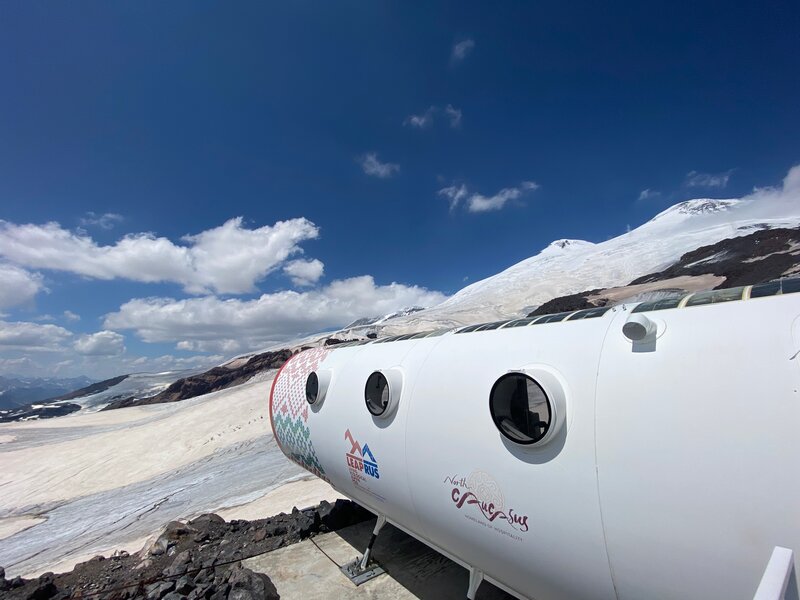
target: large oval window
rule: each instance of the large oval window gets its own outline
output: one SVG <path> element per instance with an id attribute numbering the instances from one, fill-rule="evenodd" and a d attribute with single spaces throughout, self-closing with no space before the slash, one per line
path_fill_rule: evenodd
<path id="1" fill-rule="evenodd" d="M 380 416 L 384 414 L 389 406 L 390 396 L 389 384 L 385 376 L 381 372 L 377 371 L 371 374 L 368 379 L 365 388 L 365 399 L 366 405 L 370 413 L 375 416 Z"/>
<path id="2" fill-rule="evenodd" d="M 319 379 L 316 373 L 312 371 L 308 376 L 306 383 L 306 399 L 309 404 L 313 405 L 317 402 L 319 395 Z"/>
<path id="3" fill-rule="evenodd" d="M 496 426 L 505 437 L 518 444 L 528 445 L 537 443 L 545 437 L 550 427 L 553 413 L 549 399 L 541 386 L 532 378 L 520 373 L 510 373 L 497 380 L 490 393 L 490 411 Z"/>

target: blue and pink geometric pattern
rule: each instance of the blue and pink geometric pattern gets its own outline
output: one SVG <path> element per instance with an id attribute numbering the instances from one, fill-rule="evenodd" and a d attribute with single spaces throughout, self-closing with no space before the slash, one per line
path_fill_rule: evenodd
<path id="1" fill-rule="evenodd" d="M 309 406 L 306 400 L 305 388 L 308 375 L 316 370 L 331 350 L 324 348 L 313 348 L 299 353 L 293 357 L 284 365 L 275 378 L 270 394 L 270 413 L 274 436 L 282 451 L 293 461 L 324 480 L 328 480 L 311 443 L 309 429 L 307 425 Z"/>

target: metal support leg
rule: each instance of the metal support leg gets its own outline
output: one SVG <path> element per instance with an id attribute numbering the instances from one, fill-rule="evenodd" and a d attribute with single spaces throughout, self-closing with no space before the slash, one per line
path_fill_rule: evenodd
<path id="1" fill-rule="evenodd" d="M 483 572 L 476 569 L 470 567 L 469 572 L 469 583 L 467 595 L 467 600 L 475 600 L 476 595 L 478 588 L 482 582 L 484 578 Z"/>
<path id="2" fill-rule="evenodd" d="M 339 569 L 357 586 L 384 573 L 386 571 L 373 561 L 370 560 L 372 549 L 378 534 L 386 522 L 385 516 L 379 516 L 366 549 L 362 557 L 354 560 Z"/>
<path id="3" fill-rule="evenodd" d="M 365 570 L 369 562 L 371 551 L 378 534 L 386 522 L 385 516 L 379 516 L 369 542 L 359 566 L 360 570 Z"/>

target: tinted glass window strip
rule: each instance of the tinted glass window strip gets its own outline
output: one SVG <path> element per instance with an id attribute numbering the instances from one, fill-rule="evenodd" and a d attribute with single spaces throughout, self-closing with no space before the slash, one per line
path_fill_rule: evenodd
<path id="1" fill-rule="evenodd" d="M 636 306 L 632 311 L 633 313 L 669 309 L 678 307 L 681 301 L 686 296 L 679 296 L 659 300 L 643 302 Z"/>
<path id="2" fill-rule="evenodd" d="M 789 279 L 785 279 L 781 280 L 781 288 L 783 294 L 794 293 L 800 292 L 800 278 L 793 278 Z"/>
<path id="3" fill-rule="evenodd" d="M 686 306 L 694 306 L 725 302 L 741 300 L 745 288 L 742 287 L 728 289 L 699 292 L 693 295 L 686 304 Z"/>
<path id="4" fill-rule="evenodd" d="M 750 298 L 755 298 L 771 296 L 778 294 L 781 290 L 781 282 L 779 281 L 772 282 L 763 284 L 755 285 L 751 288 Z"/>
<path id="5" fill-rule="evenodd" d="M 548 315 L 543 316 L 542 318 L 535 322 L 535 324 L 551 323 L 563 321 L 566 317 L 573 313 L 570 312 L 562 312 L 564 313 L 559 313 Z"/>
<path id="6" fill-rule="evenodd" d="M 440 329 L 432 332 L 427 335 L 426 337 L 437 337 L 443 335 L 452 331 L 452 329 Z"/>
<path id="7" fill-rule="evenodd" d="M 606 313 L 612 307 L 598 307 L 596 308 L 586 309 L 573 314 L 568 320 L 571 321 L 587 319 L 600 317 Z"/>
<path id="8" fill-rule="evenodd" d="M 494 330 L 509 322 L 510 321 L 499 321 L 487 324 L 476 330 L 478 331 L 483 331 Z"/>
<path id="9" fill-rule="evenodd" d="M 466 333 L 472 332 L 486 324 L 478 324 L 476 325 L 468 326 L 463 328 L 456 331 L 457 334 Z"/>
<path id="10" fill-rule="evenodd" d="M 502 327 L 505 329 L 526 326 L 540 317 L 534 317 L 532 318 L 525 318 L 521 319 L 513 320 L 509 322 Z"/>

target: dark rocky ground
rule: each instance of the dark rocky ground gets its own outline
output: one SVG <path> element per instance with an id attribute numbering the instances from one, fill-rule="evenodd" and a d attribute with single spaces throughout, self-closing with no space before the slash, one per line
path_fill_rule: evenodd
<path id="1" fill-rule="evenodd" d="M 371 513 L 351 501 L 337 500 L 335 504 L 323 502 L 316 507 L 254 521 L 235 520 L 227 522 L 216 514 L 205 514 L 186 523 L 171 521 L 153 544 L 137 553 L 116 552 L 109 557 L 98 556 L 75 567 L 73 571 L 57 575 L 46 573 L 36 579 L 5 579 L 5 572 L 0 567 L 0 597 L 4 600 L 64 600 L 68 598 L 89 598 L 100 600 L 272 600 L 280 597 L 269 577 L 242 567 L 241 561 L 252 556 L 265 553 L 321 533 L 337 530 L 373 517 Z"/>
<path id="2" fill-rule="evenodd" d="M 763 283 L 785 276 L 797 273 L 797 267 L 800 263 L 800 228 L 778 228 L 760 230 L 745 236 L 726 239 L 714 244 L 701 247 L 685 254 L 675 263 L 663 271 L 643 276 L 632 281 L 630 285 L 659 281 L 681 276 L 711 274 L 725 277 L 725 281 L 718 285 L 716 289 Z"/>
<path id="3" fill-rule="evenodd" d="M 26 405 L 18 408 L 5 411 L 0 411 L 0 423 L 20 421 L 35 418 L 41 419 L 67 415 L 81 409 L 81 406 L 73 403 L 65 402 L 67 403 L 59 403 L 43 405 Z"/>
<path id="4" fill-rule="evenodd" d="M 712 245 L 704 246 L 683 255 L 679 260 L 662 271 L 646 275 L 631 281 L 629 285 L 666 281 L 680 276 L 699 276 L 709 274 L 726 278 L 716 289 L 728 288 L 768 282 L 778 278 L 800 274 L 800 228 L 761 229 L 745 236 L 726 239 Z M 606 305 L 608 300 L 602 296 L 605 290 L 595 289 L 555 298 L 539 306 L 526 316 L 532 316 L 585 309 Z M 679 295 L 686 291 L 670 288 L 665 284 L 665 290 Z"/>
<path id="5" fill-rule="evenodd" d="M 64 395 L 49 399 L 49 401 L 53 401 L 70 400 L 84 396 L 86 396 L 104 391 L 120 383 L 130 376 L 127 374 L 97 382 Z"/>

